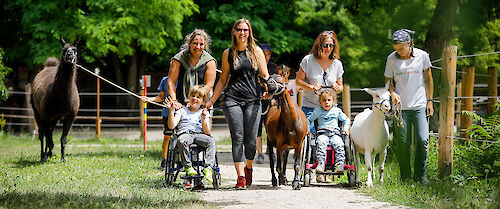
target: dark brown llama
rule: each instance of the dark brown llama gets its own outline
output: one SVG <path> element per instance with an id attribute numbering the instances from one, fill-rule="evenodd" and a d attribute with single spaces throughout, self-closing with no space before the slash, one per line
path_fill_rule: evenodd
<path id="1" fill-rule="evenodd" d="M 54 146 L 52 133 L 58 121 L 62 119 L 63 125 L 63 130 L 61 138 L 61 160 L 65 162 L 64 148 L 67 142 L 67 135 L 76 116 L 80 105 L 79 96 L 76 84 L 76 68 L 75 66 L 77 58 L 77 40 L 72 44 L 67 43 L 60 37 L 62 45 L 62 55 L 60 65 L 46 67 L 35 76 L 33 83 L 33 89 L 31 101 L 36 121 L 39 127 L 38 133 L 41 144 L 41 161 L 44 162 L 52 156 L 52 150 Z M 44 137 L 46 142 L 44 150 Z"/>

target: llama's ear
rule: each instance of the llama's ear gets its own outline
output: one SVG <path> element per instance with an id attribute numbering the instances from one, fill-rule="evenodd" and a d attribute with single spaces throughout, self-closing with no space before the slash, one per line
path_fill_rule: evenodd
<path id="1" fill-rule="evenodd" d="M 60 40 L 63 46 L 66 44 L 65 40 L 61 37 L 63 36 L 60 36 Z"/>
<path id="2" fill-rule="evenodd" d="M 389 90 L 390 82 L 390 80 L 388 80 L 385 85 L 384 89 L 387 91 Z"/>
<path id="3" fill-rule="evenodd" d="M 77 35 L 75 40 L 72 45 L 75 47 L 77 47 L 77 46 L 79 43 L 79 36 Z"/>

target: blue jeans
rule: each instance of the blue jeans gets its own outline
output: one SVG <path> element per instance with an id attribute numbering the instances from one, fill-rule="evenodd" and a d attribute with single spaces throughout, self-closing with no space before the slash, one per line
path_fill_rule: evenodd
<path id="1" fill-rule="evenodd" d="M 307 118 L 311 115 L 315 108 L 307 107 L 304 106 L 301 108 L 302 110 L 305 114 Z M 312 127 L 308 127 L 308 128 L 311 133 L 315 132 L 315 130 L 316 130 L 314 126 L 310 126 Z"/>
<path id="2" fill-rule="evenodd" d="M 239 103 L 227 97 L 223 103 L 223 111 L 230 131 L 232 143 L 232 154 L 234 162 L 244 162 L 245 158 L 249 160 L 253 160 L 256 152 L 256 141 L 259 124 L 261 121 L 261 109 L 260 100 L 243 104 Z"/>
<path id="3" fill-rule="evenodd" d="M 418 181 L 419 181 L 426 177 L 426 160 L 428 151 L 429 133 L 428 123 L 426 117 L 426 108 L 423 107 L 412 110 L 403 110 L 402 113 L 404 127 L 400 127 L 396 126 L 394 133 L 395 137 L 396 152 L 400 168 L 400 171 L 402 180 L 407 180 L 411 178 L 411 169 L 410 158 L 412 153 L 410 149 L 412 142 L 412 133 L 410 127 L 413 127 L 415 134 L 415 147 L 414 170 L 413 178 Z"/>

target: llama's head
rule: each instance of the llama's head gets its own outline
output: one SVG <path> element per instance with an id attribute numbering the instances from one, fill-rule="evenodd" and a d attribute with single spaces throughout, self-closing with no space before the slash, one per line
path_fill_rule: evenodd
<path id="1" fill-rule="evenodd" d="M 270 76 L 267 82 L 267 86 L 269 94 L 276 95 L 281 94 L 285 89 L 284 83 L 284 79 L 281 75 L 275 74 L 274 74 Z"/>
<path id="2" fill-rule="evenodd" d="M 390 82 L 387 82 L 385 88 L 369 89 L 367 88 L 361 89 L 372 95 L 374 110 L 375 108 L 385 113 L 389 112 L 391 108 L 390 101 L 390 92 L 388 91 L 389 83 Z"/>
<path id="3" fill-rule="evenodd" d="M 76 63 L 77 59 L 77 54 L 78 36 L 75 40 L 73 44 L 68 43 L 67 44 L 61 36 L 60 39 L 60 40 L 63 46 L 62 51 L 62 61 L 66 63 Z"/>

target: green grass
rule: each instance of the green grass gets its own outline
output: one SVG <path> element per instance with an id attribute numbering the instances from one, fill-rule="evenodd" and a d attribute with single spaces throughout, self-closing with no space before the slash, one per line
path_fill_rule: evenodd
<path id="1" fill-rule="evenodd" d="M 378 182 L 378 167 L 374 167 L 377 175 L 374 180 L 374 187 L 361 186 L 360 191 L 378 200 L 419 208 L 499 208 L 500 198 L 500 178 L 496 178 L 485 180 L 484 178 L 476 177 L 461 178 L 453 175 L 442 179 L 438 177 L 439 173 L 437 165 L 437 155 L 438 150 L 437 140 L 432 137 L 429 147 L 429 154 L 427 164 L 427 175 L 430 183 L 425 185 L 414 182 L 401 182 L 399 176 L 399 166 L 395 158 L 391 156 L 387 159 L 384 174 L 384 183 Z M 361 167 L 361 181 L 366 182 L 366 166 Z M 458 167 L 454 167 L 455 172 L 464 168 Z M 454 156 L 455 158 L 460 156 Z"/>
<path id="2" fill-rule="evenodd" d="M 52 152 L 56 155 L 44 163 L 40 163 L 40 142 L 30 136 L 9 136 L 0 133 L 0 187 L 0 208 L 144 208 L 175 208 L 186 207 L 190 208 L 207 207 L 214 207 L 199 200 L 195 193 L 173 188 L 164 188 L 163 183 L 163 172 L 158 169 L 161 152 L 161 141 L 157 142 L 158 146 L 151 146 L 146 152 L 140 147 L 115 146 L 113 145 L 141 144 L 141 141 L 110 139 L 98 141 L 94 139 L 82 140 L 70 139 L 66 152 L 66 163 L 61 163 L 59 141 L 55 142 L 56 146 Z M 97 144 L 100 146 L 77 146 L 83 144 Z"/>

